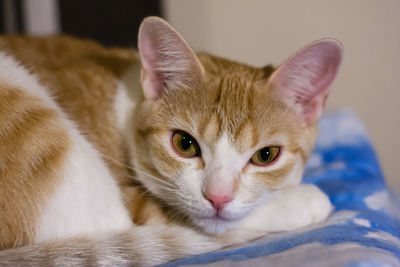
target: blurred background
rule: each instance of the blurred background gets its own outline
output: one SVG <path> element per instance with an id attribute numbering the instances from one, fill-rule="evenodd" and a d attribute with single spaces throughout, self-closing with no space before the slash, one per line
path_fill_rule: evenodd
<path id="1" fill-rule="evenodd" d="M 400 162 L 396 162 L 400 152 L 400 67 L 400 0 L 303 0 L 299 1 L 283 0 L 187 0 L 142 1 L 122 0 L 0 0 L 1 21 L 0 30 L 6 33 L 21 33 L 39 35 L 65 33 L 94 39 L 106 45 L 135 46 L 137 41 L 137 30 L 141 20 L 147 15 L 158 15 L 165 18 L 180 31 L 195 50 L 205 51 L 256 66 L 261 66 L 271 63 L 278 65 L 298 49 L 314 40 L 326 37 L 336 38 L 342 42 L 345 48 L 345 57 L 338 77 L 333 86 L 327 106 L 328 110 L 351 108 L 364 122 L 376 148 L 388 183 L 392 186 L 400 188 Z"/>

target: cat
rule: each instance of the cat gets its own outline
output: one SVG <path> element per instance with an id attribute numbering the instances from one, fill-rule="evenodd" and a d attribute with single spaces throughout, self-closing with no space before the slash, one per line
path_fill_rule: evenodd
<path id="1" fill-rule="evenodd" d="M 325 39 L 314 42 L 297 52 L 276 69 L 269 65 L 263 68 L 257 68 L 204 53 L 195 53 L 176 30 L 161 18 L 147 17 L 141 24 L 138 37 L 138 50 L 118 48 L 105 48 L 91 41 L 64 36 L 40 37 L 4 36 L 0 38 L 0 173 L 0 265 L 19 266 L 38 265 L 149 266 L 247 241 L 272 232 L 292 230 L 323 221 L 333 209 L 328 197 L 314 185 L 300 185 L 304 166 L 313 148 L 317 133 L 317 123 L 324 107 L 330 86 L 337 73 L 342 57 L 342 47 L 336 40 Z"/>

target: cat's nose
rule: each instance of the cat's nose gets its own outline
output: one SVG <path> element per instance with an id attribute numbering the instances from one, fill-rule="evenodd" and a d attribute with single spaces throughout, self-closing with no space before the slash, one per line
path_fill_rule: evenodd
<path id="1" fill-rule="evenodd" d="M 206 194 L 205 197 L 212 205 L 217 211 L 217 212 L 223 209 L 226 205 L 227 204 L 233 200 L 233 195 L 226 194 L 218 195 L 210 194 Z"/>

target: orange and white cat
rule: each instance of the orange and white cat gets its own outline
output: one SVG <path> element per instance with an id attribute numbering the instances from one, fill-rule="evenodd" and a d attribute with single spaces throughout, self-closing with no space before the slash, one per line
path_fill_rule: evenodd
<path id="1" fill-rule="evenodd" d="M 139 51 L 114 48 L 106 49 L 94 43 L 63 36 L 42 38 L 6 36 L 0 38 L 0 240 L 0 265 L 20 266 L 37 265 L 43 266 L 84 265 L 102 266 L 131 265 L 153 265 L 186 256 L 214 250 L 233 243 L 246 241 L 271 232 L 291 230 L 324 220 L 331 212 L 331 205 L 326 195 L 313 185 L 300 185 L 303 169 L 317 136 L 317 121 L 321 114 L 332 82 L 340 65 L 342 50 L 338 42 L 328 39 L 317 41 L 300 50 L 275 70 L 271 66 L 256 68 L 206 54 L 196 54 L 176 31 L 161 18 L 149 17 L 142 22 L 139 32 Z"/>

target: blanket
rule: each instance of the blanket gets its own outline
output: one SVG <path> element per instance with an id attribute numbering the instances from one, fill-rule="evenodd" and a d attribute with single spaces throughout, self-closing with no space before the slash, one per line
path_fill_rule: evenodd
<path id="1" fill-rule="evenodd" d="M 378 160 L 364 127 L 358 118 L 350 111 L 340 111 L 323 116 L 319 124 L 320 135 L 315 148 L 308 162 L 303 180 L 303 183 L 316 185 L 328 195 L 335 209 L 326 221 L 294 231 L 270 234 L 257 240 L 219 251 L 182 259 L 161 266 L 165 266 L 308 266 L 400 266 L 400 217 L 399 212 L 400 202 L 398 197 L 386 187 Z"/>

